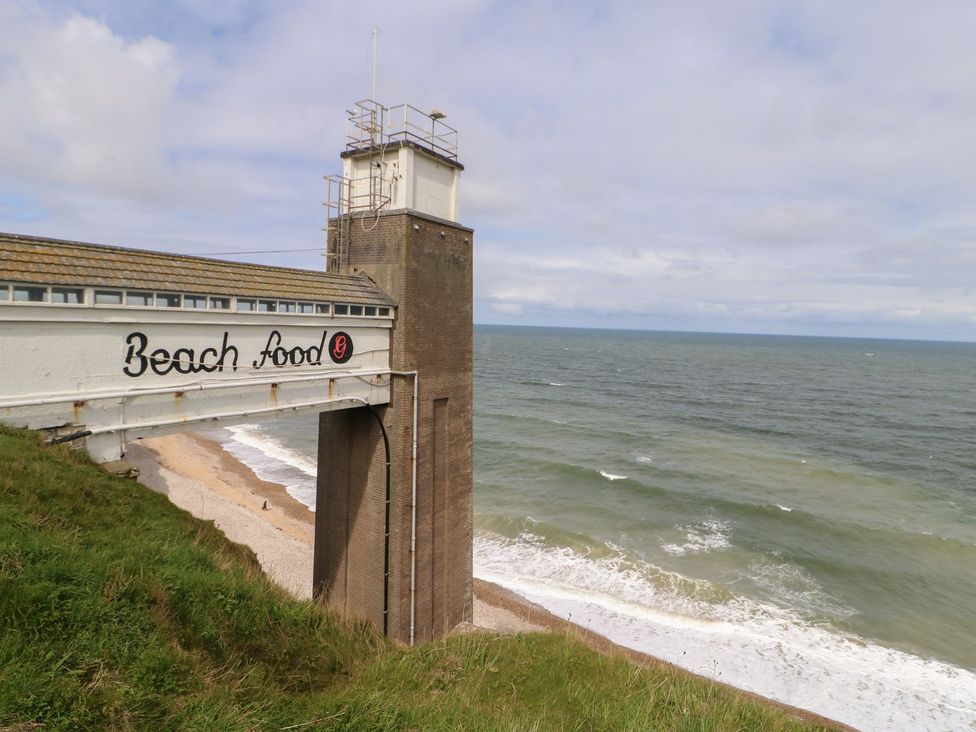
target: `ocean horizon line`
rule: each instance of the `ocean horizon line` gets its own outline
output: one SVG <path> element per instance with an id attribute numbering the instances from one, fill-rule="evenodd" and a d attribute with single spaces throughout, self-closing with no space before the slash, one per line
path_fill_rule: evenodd
<path id="1" fill-rule="evenodd" d="M 602 326 L 583 326 L 474 322 L 474 328 L 508 328 L 532 330 L 566 331 L 579 332 L 583 331 L 646 334 L 709 336 L 732 336 L 827 341 L 872 341 L 890 343 L 944 344 L 953 345 L 976 346 L 976 336 L 971 340 L 939 338 L 839 335 L 805 334 L 743 331 L 722 331 L 624 327 Z"/>

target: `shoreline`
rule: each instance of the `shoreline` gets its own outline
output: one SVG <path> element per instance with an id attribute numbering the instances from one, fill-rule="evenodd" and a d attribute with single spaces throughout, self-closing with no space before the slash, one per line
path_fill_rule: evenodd
<path id="1" fill-rule="evenodd" d="M 173 434 L 131 444 L 125 459 L 140 469 L 139 482 L 151 489 L 168 496 L 173 503 L 198 518 L 211 521 L 233 542 L 248 546 L 254 551 L 263 570 L 270 578 L 298 599 L 311 600 L 312 553 L 311 549 L 314 533 L 312 512 L 290 496 L 284 487 L 261 479 L 223 450 L 218 442 L 202 435 Z"/>
<path id="2" fill-rule="evenodd" d="M 217 440 L 203 433 L 167 435 L 138 441 L 129 446 L 126 459 L 140 470 L 139 482 L 157 492 L 167 495 L 174 504 L 201 519 L 213 521 L 231 540 L 251 547 L 267 576 L 298 599 L 311 600 L 312 550 L 314 538 L 314 512 L 289 494 L 283 486 L 264 480 L 225 450 Z M 516 602 L 517 595 L 489 582 L 476 579 L 473 592 L 474 628 L 505 634 L 548 630 L 545 618 L 565 622 L 527 601 Z M 268 523 L 276 530 L 268 533 Z"/>
<path id="3" fill-rule="evenodd" d="M 267 576 L 299 600 L 311 600 L 312 550 L 314 539 L 314 512 L 288 493 L 284 486 L 264 480 L 225 450 L 219 441 L 204 434 L 179 433 L 139 441 L 130 445 L 125 459 L 140 469 L 139 482 L 153 490 L 167 495 L 173 503 L 198 518 L 212 521 L 230 540 L 251 547 Z M 558 616 L 502 586 L 476 577 L 472 580 L 473 623 L 454 632 L 486 631 L 501 634 L 528 632 L 559 632 L 576 638 L 598 653 L 623 656 L 637 665 L 665 665 L 679 674 L 698 675 L 666 661 L 615 643 L 593 631 Z M 797 708 L 712 679 L 708 680 L 806 721 L 849 731 L 853 728 L 804 709 Z"/>

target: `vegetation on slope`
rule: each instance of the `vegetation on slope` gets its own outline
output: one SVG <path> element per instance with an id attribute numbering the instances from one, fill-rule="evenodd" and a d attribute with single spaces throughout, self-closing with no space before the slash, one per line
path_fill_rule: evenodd
<path id="1" fill-rule="evenodd" d="M 211 524 L 199 521 L 138 484 L 108 476 L 68 449 L 39 447 L 34 435 L 0 427 L 0 729 L 150 729 L 562 729 L 785 730 L 810 728 L 780 712 L 721 687 L 659 666 L 639 668 L 623 659 L 599 655 L 574 640 L 554 633 L 502 637 L 477 632 L 410 649 L 389 645 L 368 628 L 341 620 L 315 604 L 294 601 L 264 578 L 250 550 L 229 542 Z"/>

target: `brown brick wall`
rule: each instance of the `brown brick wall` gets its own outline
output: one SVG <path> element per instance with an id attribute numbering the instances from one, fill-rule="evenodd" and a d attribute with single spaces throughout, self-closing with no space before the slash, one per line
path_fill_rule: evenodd
<path id="1" fill-rule="evenodd" d="M 352 221 L 348 265 L 350 272 L 364 272 L 399 303 L 391 336 L 392 369 L 420 372 L 418 449 L 416 638 L 419 642 L 441 635 L 459 622 L 471 619 L 472 452 L 472 231 L 409 212 L 392 212 L 366 222 Z M 382 560 L 383 515 L 382 485 L 383 459 L 369 435 L 379 436 L 376 426 L 344 416 L 361 410 L 323 414 L 320 430 L 319 480 L 316 537 L 315 585 L 327 601 L 370 620 L 377 618 L 377 594 L 374 589 L 376 555 Z M 392 442 L 392 488 L 389 635 L 405 642 L 409 637 L 411 454 L 413 385 L 410 377 L 396 377 L 384 419 Z M 350 579 L 354 574 L 362 577 L 363 588 Z M 382 585 L 379 589 L 379 618 L 382 614 Z M 365 440 L 367 448 L 353 445 Z"/>
<path id="2" fill-rule="evenodd" d="M 316 596 L 344 612 L 369 620 L 379 629 L 383 624 L 383 561 L 385 500 L 385 471 L 372 467 L 378 464 L 382 469 L 385 462 L 385 451 L 377 421 L 367 407 L 321 413 L 319 421 L 318 473 L 320 477 L 315 518 L 315 549 L 313 565 L 313 590 Z M 386 409 L 377 407 L 381 419 Z"/>

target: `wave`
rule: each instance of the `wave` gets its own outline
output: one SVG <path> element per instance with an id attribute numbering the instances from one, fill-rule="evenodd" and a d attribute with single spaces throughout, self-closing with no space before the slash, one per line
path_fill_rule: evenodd
<path id="1" fill-rule="evenodd" d="M 307 456 L 286 446 L 281 442 L 267 434 L 260 426 L 252 424 L 243 424 L 226 428 L 231 438 L 222 443 L 222 447 L 235 458 L 247 466 L 263 480 L 283 485 L 290 495 L 315 511 L 317 466 L 315 461 Z"/>
<path id="2" fill-rule="evenodd" d="M 803 611 L 806 618 L 812 617 L 845 619 L 857 614 L 856 610 L 846 605 L 824 590 L 813 574 L 799 565 L 778 557 L 763 556 L 749 563 L 747 574 L 748 581 L 763 589 L 773 602 L 779 606 Z"/>
<path id="3" fill-rule="evenodd" d="M 533 411 L 529 409 L 524 412 L 495 412 L 484 410 L 478 414 L 482 432 L 477 438 L 478 446 L 492 444 L 512 448 L 520 447 L 526 437 L 544 437 L 553 417 L 540 415 L 552 414 L 552 401 L 542 403 L 545 409 Z M 563 416 L 568 414 L 570 422 L 568 428 L 590 439 L 596 436 L 602 439 L 626 441 L 633 439 L 633 433 L 624 429 L 616 429 L 608 425 L 602 425 L 596 430 L 584 409 L 578 404 L 573 404 L 563 401 L 560 405 L 559 414 Z M 539 428 L 543 429 L 542 433 L 537 432 Z"/>
<path id="4" fill-rule="evenodd" d="M 811 611 L 811 615 L 843 618 L 853 612 L 826 594 L 809 573 L 786 561 L 760 561 L 749 566 L 748 578 L 772 598 L 768 603 L 739 596 L 722 586 L 668 571 L 632 556 L 610 540 L 590 549 L 585 541 L 570 541 L 571 546 L 554 546 L 550 532 L 537 518 L 527 519 L 521 533 L 515 539 L 479 533 L 474 544 L 475 575 L 514 590 L 554 612 L 626 646 L 657 656 L 700 674 L 867 729 L 963 729 L 976 723 L 976 674 L 943 662 L 923 659 L 805 619 L 800 612 Z M 312 459 L 287 447 L 254 424 L 228 428 L 224 449 L 253 469 L 261 478 L 285 485 L 292 496 L 314 508 L 316 466 Z M 661 547 L 669 554 L 686 557 L 730 548 L 735 521 L 710 519 L 678 526 L 684 538 Z M 561 466 L 565 470 L 613 481 L 625 477 L 577 466 Z M 767 509 L 778 513 L 787 507 L 767 504 Z"/>
<path id="5" fill-rule="evenodd" d="M 643 561 L 632 559 L 613 545 L 610 557 L 595 557 L 569 548 L 546 546 L 535 535 L 511 539 L 480 533 L 475 539 L 474 566 L 476 576 L 507 587 L 559 615 L 633 649 L 653 655 L 708 677 L 866 729 L 905 730 L 970 729 L 976 722 L 976 674 L 956 666 L 894 650 L 832 628 L 807 622 L 790 610 L 733 595 L 712 584 L 668 572 Z M 789 580 L 783 567 L 768 567 L 769 581 Z M 817 590 L 807 585 L 807 594 Z"/>
<path id="6" fill-rule="evenodd" d="M 608 480 L 612 482 L 620 480 L 625 480 L 629 476 L 610 473 L 601 469 L 599 472 L 601 476 Z"/>
<path id="7" fill-rule="evenodd" d="M 666 552 L 674 556 L 683 556 L 689 554 L 703 553 L 731 547 L 730 537 L 732 526 L 730 522 L 711 519 L 691 525 L 680 526 L 679 530 L 685 531 L 686 541 L 680 544 L 674 543 L 663 544 L 661 548 Z"/>

